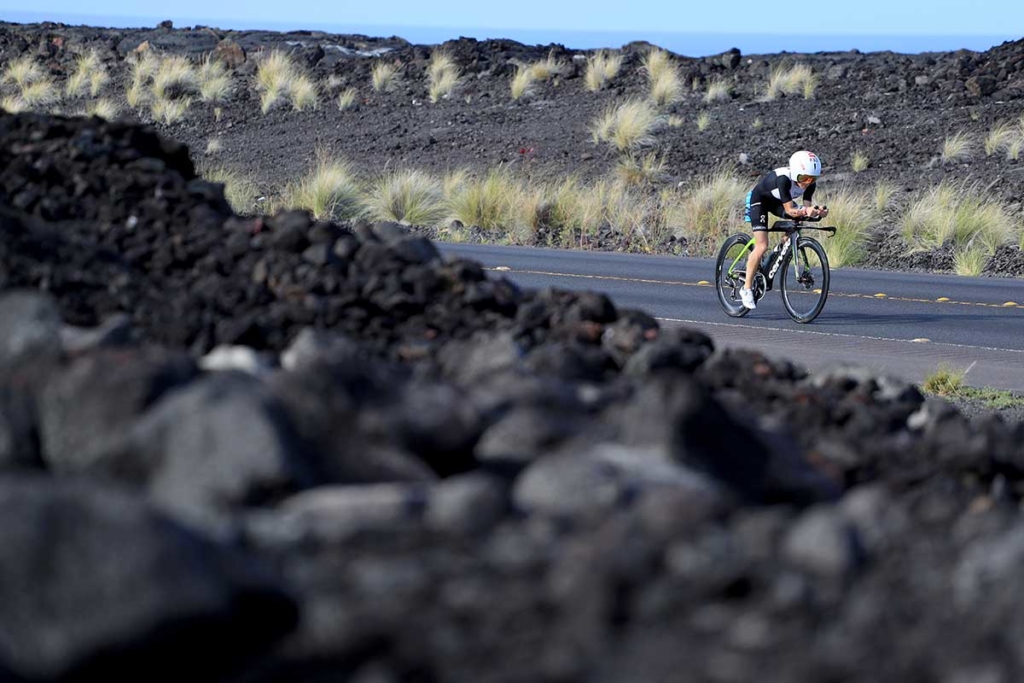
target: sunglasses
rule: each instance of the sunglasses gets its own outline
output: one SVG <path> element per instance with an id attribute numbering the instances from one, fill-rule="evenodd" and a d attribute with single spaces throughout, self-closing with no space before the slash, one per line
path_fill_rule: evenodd
<path id="1" fill-rule="evenodd" d="M 797 175 L 797 183 L 801 183 L 809 181 L 814 181 L 818 178 L 816 176 L 804 175 Z"/>

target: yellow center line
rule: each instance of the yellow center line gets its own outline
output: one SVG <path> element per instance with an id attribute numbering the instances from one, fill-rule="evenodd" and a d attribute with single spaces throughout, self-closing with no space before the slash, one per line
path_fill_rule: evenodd
<path id="1" fill-rule="evenodd" d="M 827 331 L 787 328 L 760 325 L 753 327 L 740 323 L 718 322 L 699 320 L 664 317 L 657 316 L 657 320 L 661 321 L 699 326 L 727 327 L 748 330 L 752 329 L 796 335 L 830 337 L 838 337 L 876 341 L 895 342 L 907 344 L 916 344 L 929 343 L 936 346 L 978 350 L 1003 352 L 1024 355 L 1024 350 L 962 344 L 947 342 L 933 342 L 929 340 L 920 338 L 914 339 L 904 339 L 878 336 L 862 335 Z"/>
<path id="2" fill-rule="evenodd" d="M 484 268 L 488 270 L 506 273 L 511 272 L 523 274 L 584 279 L 603 280 L 689 287 L 713 287 L 713 285 L 703 280 L 697 282 L 677 281 L 626 277 L 607 275 L 568 273 L 533 270 L 524 270 L 512 269 L 506 266 Z M 830 290 L 829 297 L 857 298 L 890 301 L 983 307 L 1024 309 L 1024 305 L 1015 302 L 993 303 L 961 301 L 951 300 L 945 297 L 934 299 L 890 296 L 881 293 L 877 294 L 844 293 Z"/>

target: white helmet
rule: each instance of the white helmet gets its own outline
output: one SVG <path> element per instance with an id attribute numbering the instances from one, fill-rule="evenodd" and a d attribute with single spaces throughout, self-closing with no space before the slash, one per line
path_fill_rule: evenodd
<path id="1" fill-rule="evenodd" d="M 790 177 L 795 181 L 800 176 L 811 176 L 816 177 L 820 176 L 822 167 L 820 159 L 813 153 L 809 151 L 799 151 L 791 156 L 789 163 Z"/>

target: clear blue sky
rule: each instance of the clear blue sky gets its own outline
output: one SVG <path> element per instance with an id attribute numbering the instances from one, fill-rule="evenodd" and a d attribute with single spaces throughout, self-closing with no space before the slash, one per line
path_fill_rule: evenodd
<path id="1" fill-rule="evenodd" d="M 126 0 L 41 0 L 28 4 L 21 0 L 0 0 L 0 18 L 12 22 L 48 20 L 111 26 L 149 26 L 168 18 L 178 26 L 202 24 L 226 28 L 291 28 L 401 36 L 416 43 L 430 43 L 464 35 L 480 38 L 505 37 L 531 43 L 559 42 L 573 48 L 616 47 L 630 40 L 646 39 L 685 54 L 708 54 L 735 46 L 746 52 L 892 49 L 905 52 L 964 48 L 982 50 L 1004 41 L 1024 38 L 1024 0 L 902 2 L 898 0 L 873 0 L 800 2 L 771 0 L 733 0 L 725 2 L 628 2 L 624 0 L 516 0 L 510 3 L 499 0 L 221 0 L 175 0 L 167 4 Z"/>

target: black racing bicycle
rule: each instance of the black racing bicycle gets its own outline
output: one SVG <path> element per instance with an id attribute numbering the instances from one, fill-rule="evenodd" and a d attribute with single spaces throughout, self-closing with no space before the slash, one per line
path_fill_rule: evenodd
<path id="1" fill-rule="evenodd" d="M 809 323 L 819 315 L 825 304 L 829 292 L 830 273 L 827 255 L 821 244 L 814 238 L 802 235 L 802 230 L 820 230 L 833 236 L 837 228 L 804 225 L 808 223 L 820 221 L 820 217 L 777 221 L 767 231 L 785 233 L 788 239 L 782 241 L 765 254 L 753 279 L 752 289 L 755 301 L 760 301 L 778 277 L 784 307 L 792 319 L 799 323 Z M 721 247 L 716 263 L 715 282 L 720 304 L 730 317 L 742 317 L 750 311 L 741 303 L 740 290 L 745 284 L 747 258 L 756 243 L 749 234 L 736 234 L 729 237 Z"/>

